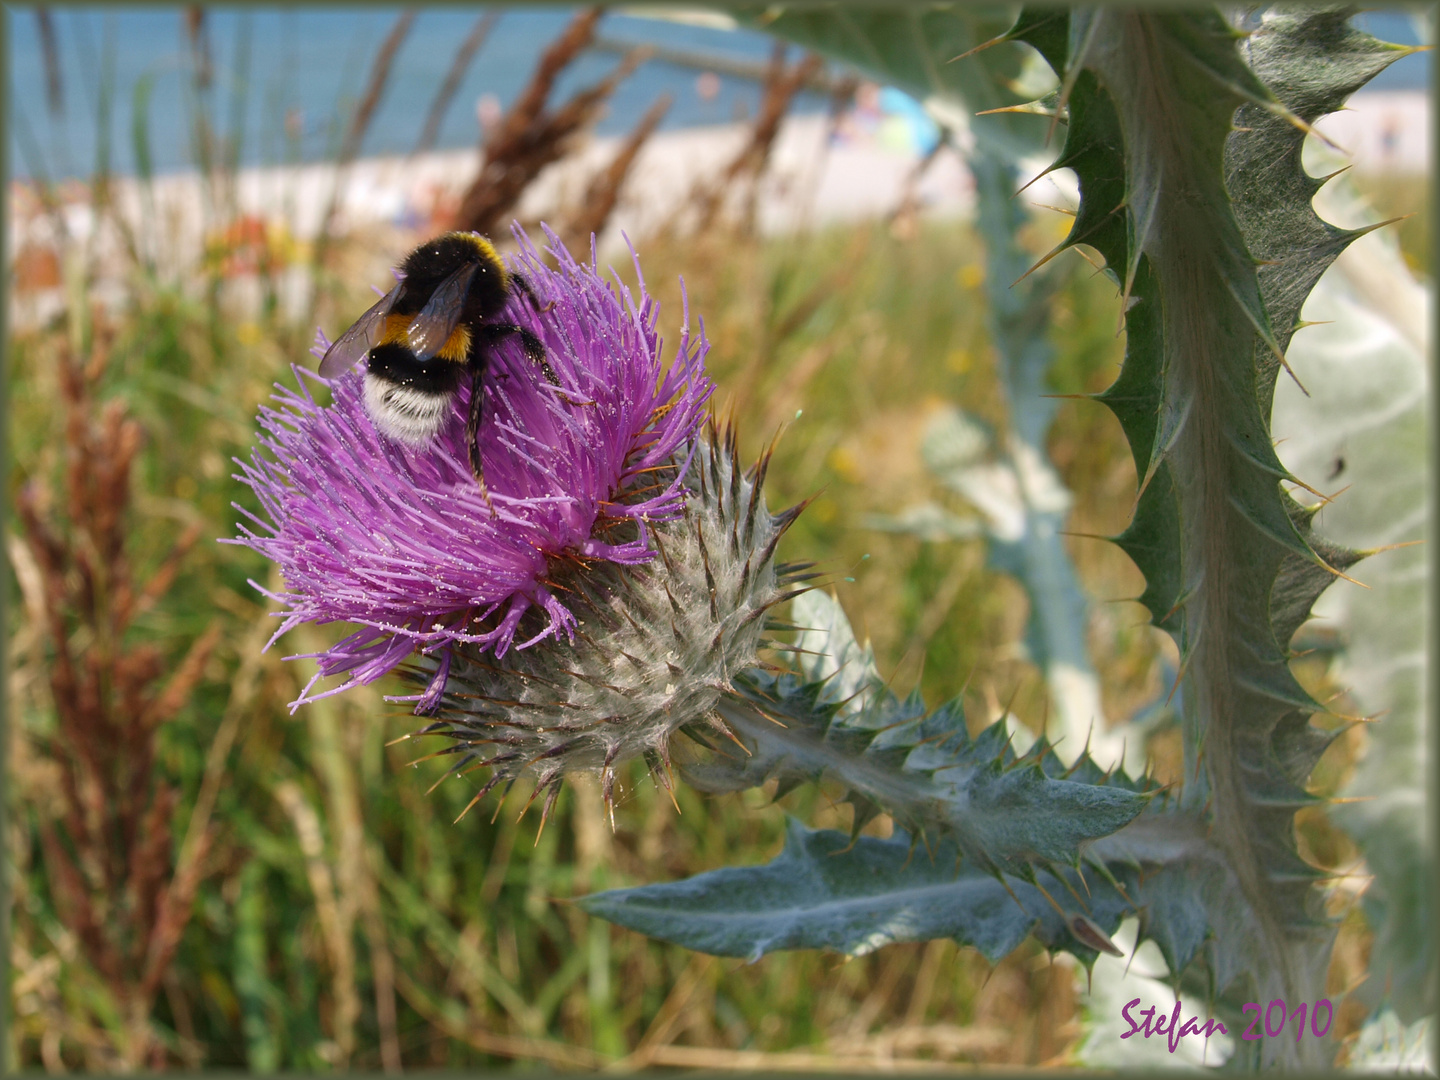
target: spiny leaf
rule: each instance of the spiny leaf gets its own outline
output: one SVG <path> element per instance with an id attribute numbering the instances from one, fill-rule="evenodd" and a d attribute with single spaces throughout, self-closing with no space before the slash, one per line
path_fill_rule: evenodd
<path id="1" fill-rule="evenodd" d="M 859 809 L 874 805 L 892 816 L 908 831 L 947 836 L 969 860 L 989 872 L 1023 873 L 1034 862 L 1076 865 L 1086 842 L 1113 832 L 1135 818 L 1148 802 L 1147 785 L 1130 780 L 1122 769 L 1107 775 L 1083 759 L 1068 769 L 1043 740 L 1022 760 L 1013 751 L 1003 719 L 971 738 L 959 699 L 929 711 L 916 693 L 902 701 L 881 684 L 869 651 L 860 649 L 838 604 L 818 592 L 796 606 L 795 620 L 812 628 L 801 637 L 814 651 L 801 655 L 805 673 L 777 675 L 753 669 L 737 682 L 739 696 L 720 705 L 722 715 L 751 753 L 728 752 L 685 768 L 686 781 L 704 790 L 738 790 L 762 784 L 772 777 L 838 780 Z M 848 658 L 843 668 L 835 666 L 834 655 Z M 1091 782 L 1074 778 L 1077 772 L 1096 779 Z"/>
<path id="2" fill-rule="evenodd" d="M 1352 235 L 1321 223 L 1309 203 L 1318 183 L 1304 175 L 1299 156 L 1305 123 L 1333 109 L 1398 53 L 1349 28 L 1344 11 L 1272 15 L 1245 41 L 1216 13 L 1101 9 L 1070 12 L 1063 52 L 1054 25 L 1022 16 L 1016 33 L 1034 38 L 1059 73 L 1069 121 L 1060 161 L 1077 172 L 1083 197 L 1069 241 L 1094 246 L 1121 287 L 1128 340 L 1123 374 L 1100 399 L 1114 410 L 1129 440 L 1142 483 L 1133 521 L 1117 540 L 1146 575 L 1145 601 L 1155 623 L 1175 636 L 1183 660 L 1187 783 L 1179 808 L 1204 817 L 1207 833 L 1184 851 L 1172 851 L 1148 879 L 1151 930 L 1174 965 L 1190 963 L 1203 919 L 1213 941 L 1207 968 L 1214 990 L 1304 999 L 1318 996 L 1329 939 L 1317 919 L 1311 869 L 1293 847 L 1293 810 L 1308 800 L 1303 784 L 1326 739 L 1307 724 L 1314 705 L 1289 671 L 1289 641 L 1323 588 L 1358 556 L 1313 536 L 1310 519 L 1280 486 L 1291 478 L 1273 449 L 1267 420 L 1280 356 L 1316 277 Z M 1153 826 L 1158 807 L 1115 836 L 1096 842 L 1089 855 L 1118 850 Z M 1322 1050 L 1262 1047 L 1263 1060 L 1321 1062 Z M 1158 861 L 1132 844 L 1126 857 Z"/>
<path id="3" fill-rule="evenodd" d="M 1098 953 L 1072 927 L 1073 920 L 1111 934 L 1131 907 L 1108 885 L 1093 883 L 1083 905 L 1073 895 L 1087 896 L 1073 871 L 1034 871 L 1033 882 L 1013 878 L 1003 881 L 965 861 L 955 843 L 943 839 L 926 850 L 901 831 L 884 840 L 864 835 L 854 842 L 838 830 L 812 831 L 790 818 L 784 850 L 767 865 L 719 869 L 678 882 L 602 892 L 578 901 L 588 912 L 640 932 L 709 954 L 756 959 L 780 949 L 819 948 L 859 956 L 893 943 L 949 937 L 980 950 L 992 963 L 1004 957 L 1031 933 L 1049 949 L 1068 951 L 1088 966 Z"/>

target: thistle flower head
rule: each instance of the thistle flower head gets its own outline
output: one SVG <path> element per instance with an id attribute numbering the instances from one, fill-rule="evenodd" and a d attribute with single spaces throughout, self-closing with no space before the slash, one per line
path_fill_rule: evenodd
<path id="1" fill-rule="evenodd" d="M 712 734 L 735 739 L 715 709 L 739 672 L 757 662 L 770 608 L 795 594 L 787 590 L 809 563 L 786 570 L 773 560 L 777 543 L 802 506 L 771 516 L 761 495 L 768 455 L 748 474 L 737 463 L 733 432 L 721 437 L 713 433 L 699 444 L 685 484 L 690 495 L 683 515 L 655 525 L 650 536 L 659 557 L 643 567 L 613 563 L 568 567 L 562 580 L 579 622 L 573 640 L 553 638 L 536 648 L 493 658 L 466 644 L 401 670 L 417 689 L 433 686 L 440 671 L 446 688 L 437 701 L 437 719 L 419 734 L 446 736 L 453 742 L 434 756 L 455 755 L 449 775 L 487 767 L 491 773 L 470 802 L 472 806 L 497 784 L 528 776 L 534 781 L 534 797 L 545 794 L 543 815 L 547 817 L 565 774 L 580 769 L 600 772 L 605 800 L 612 807 L 617 764 L 644 756 L 661 784 L 670 787 L 670 738 L 681 729 L 704 745 Z"/>
<path id="2" fill-rule="evenodd" d="M 482 380 L 456 393 L 450 421 L 430 444 L 414 448 L 382 436 L 365 410 L 360 369 L 330 380 L 331 404 L 317 404 L 310 383 L 325 381 L 301 370 L 298 389 L 278 388 L 275 407 L 261 407 L 259 445 L 238 477 L 255 491 L 261 510 L 239 540 L 279 564 L 285 583 L 278 636 L 303 623 L 349 622 L 361 627 L 318 656 L 321 676 L 347 674 L 345 683 L 312 697 L 309 683 L 295 704 L 377 679 L 417 652 L 440 655 L 434 682 L 418 698 L 417 712 L 433 708 L 443 688 L 450 652 L 458 646 L 495 660 L 558 638 L 572 643 L 578 627 L 572 595 L 558 586 L 566 568 L 640 567 L 657 557 L 652 530 L 685 514 L 683 478 L 712 386 L 704 371 L 705 337 L 683 331 L 674 361 L 665 368 L 655 324 L 657 308 L 641 280 L 639 302 L 620 283 L 608 284 L 593 265 L 578 264 L 547 229 L 558 270 L 551 271 L 519 230 L 520 250 L 509 266 L 526 277 L 546 310 L 540 314 L 513 297 L 500 317 L 535 332 L 561 385 L 552 386 L 515 340 L 495 347 Z M 464 420 L 472 391 L 486 394 L 479 442 L 491 501 L 486 500 L 469 469 Z"/>

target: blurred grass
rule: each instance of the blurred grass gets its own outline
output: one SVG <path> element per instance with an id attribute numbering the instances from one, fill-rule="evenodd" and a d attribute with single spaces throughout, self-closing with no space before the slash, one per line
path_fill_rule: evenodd
<path id="1" fill-rule="evenodd" d="M 341 631 L 316 630 L 260 654 L 274 621 L 247 579 L 278 584 L 249 550 L 214 544 L 198 547 L 165 599 L 136 623 L 174 661 L 217 613 L 227 628 L 190 708 L 161 733 L 160 770 L 182 787 L 181 832 L 208 771 L 220 780 L 214 816 L 223 828 L 155 1018 L 174 1064 L 252 1070 L 408 1067 L 466 1068 L 518 1059 L 565 1067 L 681 1062 L 680 1045 L 719 1068 L 752 1051 L 1029 1064 L 1055 1060 L 1074 1037 L 1074 977 L 1031 942 L 995 967 L 949 942 L 894 947 L 851 961 L 811 952 L 773 955 L 753 965 L 699 956 L 587 918 L 564 898 L 600 888 L 668 879 L 774 856 L 787 811 L 814 825 L 848 826 L 848 812 L 811 786 L 772 806 L 762 790 L 713 799 L 681 787 L 676 808 L 638 771 L 630 775 L 610 833 L 593 783 L 568 786 L 543 837 L 534 814 L 516 822 L 524 793 L 496 812 L 493 797 L 455 823 L 478 781 L 453 779 L 426 795 L 440 765 L 405 766 L 431 748 L 398 739 L 416 723 L 371 688 L 287 712 L 311 666 L 280 656 L 312 650 Z M 981 544 L 939 545 L 857 527 L 864 516 L 937 495 L 918 458 L 925 415 L 945 400 L 1003 426 L 983 307 L 984 252 L 968 225 L 935 221 L 904 241 L 879 224 L 844 226 L 772 241 L 725 232 L 642 244 L 643 267 L 671 342 L 678 331 L 682 272 L 693 318 L 704 315 L 719 412 L 734 411 L 750 456 L 782 430 L 768 486 L 772 508 L 820 493 L 787 538 L 781 557 L 823 560 L 844 605 L 899 692 L 918 685 L 932 704 L 962 693 L 973 725 L 992 719 L 1008 702 L 1032 726 L 1043 723 L 1043 683 L 1016 650 L 1025 616 L 1022 590 L 985 567 Z M 137 274 L 103 392 L 125 400 L 150 435 L 136 474 L 135 550 L 160 552 L 181 525 L 199 520 L 213 537 L 234 535 L 232 500 L 251 505 L 228 460 L 249 450 L 256 406 L 304 355 L 310 328 L 285 324 L 272 303 L 244 321 L 224 314 L 213 289 L 189 292 Z M 10 1067 L 86 1067 L 113 1030 L 107 1005 L 55 910 L 34 839 L 52 777 L 27 740 L 54 723 L 43 677 L 45 658 L 20 609 L 11 607 L 9 846 L 14 876 Z M 1095 603 L 1091 640 L 1110 715 L 1123 719 L 1159 691 L 1153 660 L 1162 647 L 1134 603 L 1140 577 L 1117 548 L 1075 536 L 1069 544 L 1082 581 Z M 1128 517 L 1135 483 L 1129 452 L 1110 413 L 1092 402 L 1062 401 L 1049 451 L 1077 500 L 1071 530 L 1117 532 Z M 74 306 L 71 320 L 11 338 L 10 486 L 60 469 L 55 350 L 102 315 Z M 1098 391 L 1113 378 L 1120 356 L 1114 287 L 1077 258 L 1066 267 L 1054 314 L 1055 393 Z M 334 255 L 351 295 L 322 298 L 321 312 L 360 310 L 363 284 L 400 256 L 413 237 L 350 237 Z M 1417 193 L 1400 183 L 1370 187 L 1384 213 Z M 1312 848 L 1345 851 L 1321 821 L 1302 823 Z M 1428 269 L 1426 231 L 1400 230 L 1408 256 Z M 1051 225 L 1040 222 L 1032 240 L 1043 251 Z"/>

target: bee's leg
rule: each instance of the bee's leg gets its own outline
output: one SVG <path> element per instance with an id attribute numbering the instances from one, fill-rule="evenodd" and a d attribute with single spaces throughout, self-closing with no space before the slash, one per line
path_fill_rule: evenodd
<path id="1" fill-rule="evenodd" d="M 549 362 L 544 344 L 534 333 L 527 329 L 514 324 L 486 323 L 480 327 L 480 337 L 483 344 L 493 345 L 513 335 L 517 335 L 527 356 L 539 365 L 547 381 L 557 387 L 561 385 L 558 376 Z"/>
<path id="2" fill-rule="evenodd" d="M 535 334 L 524 328 L 517 328 L 523 349 L 528 357 L 539 365 L 545 377 L 550 384 L 557 387 L 561 385 L 559 378 L 547 358 L 547 352 L 543 343 Z"/>
<path id="3" fill-rule="evenodd" d="M 466 441 L 472 472 L 479 485 L 482 496 L 491 510 L 492 516 L 497 516 L 497 512 L 491 499 L 483 477 L 483 468 L 478 443 L 478 436 L 482 415 L 484 394 L 481 376 L 482 372 L 480 365 L 471 364 L 472 376 L 471 393 L 466 426 Z"/>
<path id="4" fill-rule="evenodd" d="M 542 307 L 532 287 L 526 278 L 514 272 L 509 272 L 509 282 L 526 297 L 531 305 L 537 312 L 542 314 L 551 310 L 555 305 L 554 300 Z"/>

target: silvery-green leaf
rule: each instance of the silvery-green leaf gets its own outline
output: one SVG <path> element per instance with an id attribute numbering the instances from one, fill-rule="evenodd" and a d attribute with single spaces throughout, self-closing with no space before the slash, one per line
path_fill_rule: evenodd
<path id="1" fill-rule="evenodd" d="M 978 949 L 993 962 L 1004 957 L 1032 933 L 1050 949 L 1070 951 L 1088 965 L 1098 953 L 1085 943 L 1091 926 L 1106 934 L 1115 929 L 1128 904 L 1104 882 L 1092 881 L 1088 895 L 1074 872 L 1038 873 L 1033 882 L 1012 877 L 1002 881 L 964 861 L 953 844 L 943 840 L 927 848 L 900 833 L 887 840 L 864 836 L 853 841 L 842 832 L 811 830 L 790 819 L 784 851 L 762 866 L 724 868 L 677 882 L 597 893 L 578 901 L 590 913 L 651 936 L 710 954 L 757 960 L 773 950 L 810 948 L 861 956 L 889 944 L 949 937 Z"/>
<path id="2" fill-rule="evenodd" d="M 707 758 L 683 767 L 688 783 L 707 791 L 744 790 L 778 777 L 784 790 L 798 781 L 825 778 L 842 783 L 854 808 L 853 831 L 879 812 L 886 812 L 909 831 L 950 839 L 976 865 L 994 872 L 1026 873 L 1035 865 L 1076 865 L 1088 843 L 1118 830 L 1136 817 L 1150 801 L 1144 787 L 1121 772 L 1106 773 L 1082 754 L 1068 771 L 1047 743 L 1038 744 L 1021 757 L 1011 748 L 1003 719 L 971 738 L 959 700 L 932 711 L 915 695 L 901 701 L 882 684 L 869 648 L 861 649 L 841 608 L 834 599 L 818 591 L 801 596 L 792 609 L 791 620 L 801 627 L 801 673 L 778 675 L 754 669 L 736 682 L 739 695 L 721 704 L 718 712 L 746 749 L 722 747 Z"/>
<path id="3" fill-rule="evenodd" d="M 993 872 L 1025 873 L 1030 866 L 1076 865 L 1089 844 L 1124 827 L 1148 805 L 1147 784 L 1130 780 L 1123 771 L 1105 772 L 1083 754 L 1068 768 L 1043 740 L 1020 757 L 1010 744 L 1004 718 L 971 737 L 958 699 L 931 712 L 915 694 L 903 701 L 878 684 L 850 702 L 864 700 L 861 708 L 847 710 L 841 702 L 822 700 L 830 684 L 753 670 L 736 684 L 741 696 L 721 703 L 719 714 L 747 749 L 723 747 L 709 759 L 686 767 L 683 776 L 693 785 L 709 791 L 742 790 L 778 777 L 784 791 L 796 782 L 824 778 L 841 784 L 855 809 L 853 831 L 881 810 L 912 833 L 951 839 L 969 860 Z"/>

